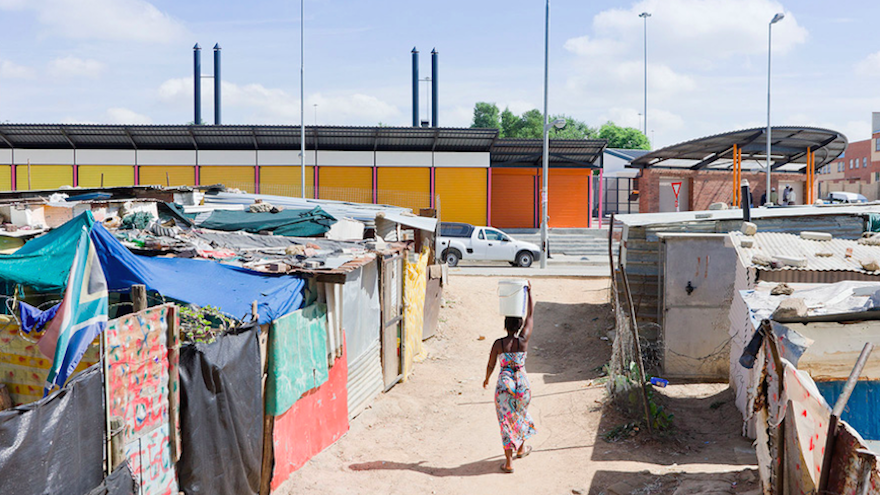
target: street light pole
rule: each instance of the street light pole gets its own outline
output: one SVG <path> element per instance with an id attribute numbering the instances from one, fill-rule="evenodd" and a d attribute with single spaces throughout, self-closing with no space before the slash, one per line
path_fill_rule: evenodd
<path id="1" fill-rule="evenodd" d="M 543 154 L 541 204 L 542 211 L 541 220 L 541 247 L 542 253 L 540 263 L 540 268 L 546 268 L 548 251 L 548 214 L 547 210 L 548 206 L 548 166 L 549 156 L 548 111 L 548 69 L 549 47 L 549 28 L 550 0 L 546 0 L 545 13 L 545 36 L 544 85 Z"/>
<path id="2" fill-rule="evenodd" d="M 305 152 L 305 136 L 304 113 L 304 0 L 301 0 L 301 130 L 300 136 L 301 142 L 301 197 L 306 198 L 306 183 Z"/>
<path id="3" fill-rule="evenodd" d="M 647 12 L 643 12 L 638 16 L 644 19 L 644 121 L 644 134 L 647 135 L 647 18 L 652 16 Z"/>
<path id="4" fill-rule="evenodd" d="M 770 22 L 768 28 L 768 70 L 767 74 L 768 78 L 767 89 L 767 119 L 766 142 L 766 188 L 765 190 L 766 200 L 765 207 L 771 203 L 771 122 L 770 118 L 771 92 L 771 60 L 772 38 L 772 26 L 784 18 L 784 13 L 777 13 Z"/>

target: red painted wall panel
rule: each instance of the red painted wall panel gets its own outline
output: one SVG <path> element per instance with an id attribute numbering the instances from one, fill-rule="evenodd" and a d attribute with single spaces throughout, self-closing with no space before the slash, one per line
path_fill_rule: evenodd
<path id="1" fill-rule="evenodd" d="M 271 485 L 273 492 L 295 471 L 301 467 L 311 458 L 339 439 L 349 428 L 347 394 L 347 346 L 343 345 L 343 356 L 338 358 L 330 369 L 328 381 L 319 387 L 307 393 L 301 398 L 284 414 L 275 418 L 273 434 L 274 452 L 274 470 Z"/>

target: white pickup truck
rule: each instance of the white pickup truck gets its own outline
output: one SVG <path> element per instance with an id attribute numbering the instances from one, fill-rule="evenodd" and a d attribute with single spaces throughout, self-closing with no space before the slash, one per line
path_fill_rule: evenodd
<path id="1" fill-rule="evenodd" d="M 461 223 L 442 222 L 440 226 L 440 236 L 437 241 L 437 251 L 441 253 L 442 259 L 451 267 L 456 266 L 460 260 L 483 260 L 508 261 L 512 266 L 529 267 L 535 259 L 540 259 L 540 248 L 534 244 L 515 240 L 507 234 L 497 229 Z"/>

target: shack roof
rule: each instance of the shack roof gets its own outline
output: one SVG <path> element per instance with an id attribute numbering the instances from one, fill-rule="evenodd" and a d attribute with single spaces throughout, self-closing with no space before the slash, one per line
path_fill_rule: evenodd
<path id="1" fill-rule="evenodd" d="M 861 263 L 873 260 L 880 262 L 880 246 L 863 244 L 859 241 L 835 238 L 825 241 L 805 239 L 796 234 L 777 232 L 759 232 L 753 236 L 746 236 L 740 232 L 730 232 L 730 236 L 740 261 L 743 265 L 765 271 L 837 271 L 867 274 L 880 276 L 880 271 L 865 270 Z M 762 255 L 772 258 L 778 256 L 801 258 L 806 262 L 803 266 L 783 266 L 776 268 L 758 265 L 752 261 L 755 255 Z M 753 239 L 753 245 L 747 248 L 742 245 L 743 239 Z"/>
<path id="2" fill-rule="evenodd" d="M 859 215 L 880 214 L 880 203 L 869 203 L 865 204 L 835 204 L 808 206 L 764 207 L 750 209 L 751 218 L 788 218 L 833 215 Z M 721 210 L 629 214 L 615 216 L 615 219 L 630 227 L 639 227 L 655 225 L 702 221 L 735 220 L 742 219 L 742 209 L 737 209 Z"/>
<path id="3" fill-rule="evenodd" d="M 710 169 L 730 169 L 732 165 L 734 146 L 738 146 L 742 153 L 743 169 L 764 169 L 767 156 L 767 129 L 762 127 L 733 131 L 696 139 L 663 148 L 644 155 L 632 161 L 630 166 L 636 168 L 658 168 L 699 170 Z M 770 140 L 771 170 L 806 172 L 807 149 L 815 154 L 814 168 L 818 168 L 836 159 L 847 148 L 847 138 L 837 131 L 821 128 L 794 126 L 771 127 Z"/>

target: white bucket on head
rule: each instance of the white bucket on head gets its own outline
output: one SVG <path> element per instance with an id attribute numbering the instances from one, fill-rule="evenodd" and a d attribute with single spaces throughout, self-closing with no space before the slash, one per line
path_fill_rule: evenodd
<path id="1" fill-rule="evenodd" d="M 507 316 L 523 318 L 526 316 L 527 308 L 527 298 L 528 282 L 525 280 L 501 280 L 498 286 L 499 304 L 500 302 L 499 311 L 502 316 Z"/>

